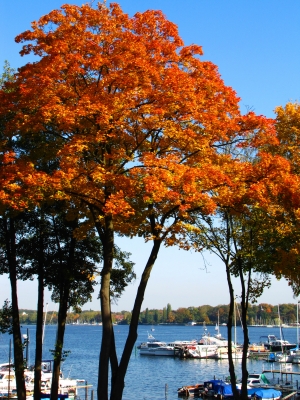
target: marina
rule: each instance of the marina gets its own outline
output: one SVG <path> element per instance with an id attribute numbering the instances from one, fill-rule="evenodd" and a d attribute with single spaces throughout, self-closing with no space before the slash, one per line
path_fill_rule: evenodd
<path id="1" fill-rule="evenodd" d="M 229 375 L 228 368 L 228 359 L 205 359 L 170 357 L 156 357 L 141 355 L 137 346 L 146 341 L 149 331 L 156 338 L 165 343 L 200 341 L 204 330 L 202 326 L 186 326 L 158 325 L 153 327 L 141 324 L 138 329 L 138 338 L 131 359 L 125 381 L 123 400 L 132 400 L 132 397 L 143 400 L 173 400 L 178 399 L 178 388 L 188 385 L 199 384 L 212 379 L 227 380 Z M 78 397 L 83 400 L 87 397 L 90 400 L 92 396 L 96 400 L 99 355 L 100 349 L 102 327 L 94 325 L 67 325 L 64 348 L 71 351 L 62 366 L 62 371 L 65 377 L 86 379 L 84 383 L 78 389 Z M 261 373 L 265 371 L 269 379 L 280 384 L 293 383 L 289 386 L 298 388 L 300 380 L 300 364 L 292 364 L 292 370 L 284 371 L 284 364 L 267 362 L 263 359 L 268 355 L 257 352 L 256 357 L 249 357 L 247 363 L 249 373 Z M 56 326 L 47 324 L 43 352 L 44 359 L 50 359 L 55 340 Z M 278 328 L 257 328 L 253 327 L 249 330 L 251 346 L 258 348 L 261 335 L 271 334 L 278 335 Z M 127 337 L 128 325 L 116 325 L 114 328 L 118 355 L 119 359 Z M 8 345 L 10 337 L 3 333 L 0 337 L 0 362 L 8 362 Z M 30 342 L 29 352 L 30 364 L 34 362 L 35 336 L 35 326 L 23 326 L 24 333 L 29 329 Z M 285 339 L 291 342 L 296 342 L 296 329 L 284 330 Z M 234 361 L 237 379 L 241 379 L 241 360 Z M 242 343 L 242 328 L 237 326 L 237 342 Z M 212 337 L 215 333 L 215 326 L 206 326 L 207 330 Z M 223 337 L 227 338 L 226 326 L 220 326 L 220 332 Z M 150 330 L 155 328 L 155 332 Z"/>

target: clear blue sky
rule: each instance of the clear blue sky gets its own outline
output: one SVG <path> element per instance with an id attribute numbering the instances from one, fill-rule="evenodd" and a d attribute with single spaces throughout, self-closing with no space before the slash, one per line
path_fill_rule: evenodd
<path id="1" fill-rule="evenodd" d="M 203 59 L 211 61 L 217 65 L 221 75 L 226 84 L 233 87 L 241 99 L 240 104 L 243 113 L 249 108 L 258 114 L 273 117 L 275 107 L 300 98 L 300 0 L 253 0 L 249 1 L 233 0 L 228 1 L 220 0 L 122 0 L 118 2 L 124 11 L 131 15 L 138 11 L 144 11 L 148 9 L 161 9 L 168 19 L 177 24 L 181 36 L 186 44 L 196 43 L 202 46 L 204 51 Z M 228 293 L 224 269 L 218 261 L 207 255 L 208 269 L 205 271 L 202 256 L 173 249 L 164 249 L 160 255 L 152 273 L 143 306 L 151 308 L 162 308 L 169 303 L 175 308 L 209 304 L 214 305 L 228 303 Z M 23 58 L 19 56 L 20 46 L 14 42 L 14 36 L 30 28 L 30 23 L 53 9 L 59 8 L 65 2 L 57 0 L 18 0 L 14 1 L 0 0 L 0 64 L 8 60 L 13 68 L 17 68 L 31 60 L 28 56 Z M 260 301 L 272 304 L 294 302 L 293 295 L 286 282 L 274 282 L 271 288 L 261 297 Z M 121 248 L 132 252 L 132 258 L 136 263 L 136 270 L 139 278 L 150 248 L 138 240 L 120 242 Z M 35 308 L 36 304 L 35 290 L 30 284 L 21 284 L 20 289 L 20 307 L 25 308 Z M 112 309 L 117 310 L 131 310 L 138 280 Z M 0 307 L 9 295 L 8 279 L 1 276 Z M 99 300 L 95 300 L 84 308 L 99 309 Z M 80 5 L 84 2 L 76 0 L 70 3 Z M 236 294 L 240 294 L 237 286 Z M 48 294 L 47 301 L 51 302 Z"/>

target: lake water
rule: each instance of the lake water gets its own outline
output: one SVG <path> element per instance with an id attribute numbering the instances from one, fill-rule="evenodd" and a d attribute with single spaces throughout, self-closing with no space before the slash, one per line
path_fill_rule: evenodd
<path id="1" fill-rule="evenodd" d="M 228 360 L 182 359 L 170 357 L 162 357 L 140 356 L 138 350 L 134 349 L 127 373 L 123 398 L 127 400 L 137 399 L 142 400 L 172 400 L 178 399 L 177 390 L 180 386 L 199 383 L 214 377 L 224 379 L 228 374 Z M 94 398 L 96 400 L 98 367 L 102 327 L 94 325 L 68 325 L 66 329 L 64 350 L 72 350 L 62 367 L 64 375 L 77 379 L 83 379 L 94 387 L 88 391 L 94 390 Z M 180 326 L 160 325 L 154 327 L 155 331 L 151 333 L 159 340 L 169 342 L 176 340 L 185 340 L 200 339 L 204 329 L 200 326 Z M 53 349 L 56 330 L 56 326 L 48 325 L 45 330 L 44 351 L 43 359 L 52 359 L 49 349 Z M 262 335 L 274 334 L 279 337 L 279 328 L 249 327 L 250 343 L 258 343 Z M 128 333 L 128 326 L 118 326 L 114 326 L 118 356 L 120 356 Z M 22 333 L 26 334 L 28 328 L 30 337 L 29 358 L 29 363 L 34 364 L 35 334 L 35 326 L 22 326 Z M 0 335 L 0 363 L 8 362 L 9 346 L 9 335 Z M 284 339 L 296 344 L 297 336 L 297 328 L 288 328 L 284 331 Z M 260 373 L 263 367 L 263 361 L 248 360 L 248 371 Z M 147 340 L 147 333 L 152 328 L 148 326 L 139 326 L 137 345 Z M 242 344 L 242 329 L 237 327 L 237 342 Z M 236 376 L 241 378 L 240 367 L 240 361 L 236 361 Z M 223 336 L 227 337 L 226 326 L 221 326 L 220 331 Z M 213 326 L 208 326 L 208 331 L 213 335 L 215 331 Z M 292 370 L 300 372 L 300 366 L 294 365 Z M 82 389 L 79 396 L 84 400 L 84 393 Z M 295 377 L 294 382 L 299 378 Z"/>

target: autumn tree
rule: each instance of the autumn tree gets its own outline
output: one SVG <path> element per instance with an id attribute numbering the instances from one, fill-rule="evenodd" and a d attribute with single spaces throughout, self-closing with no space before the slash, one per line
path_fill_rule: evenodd
<path id="1" fill-rule="evenodd" d="M 225 144 L 222 150 L 236 160 L 227 172 L 229 176 L 232 176 L 231 185 L 223 186 L 214 189 L 218 205 L 215 215 L 203 215 L 200 211 L 194 214 L 194 225 L 189 226 L 192 243 L 201 251 L 205 250 L 216 254 L 222 261 L 225 267 L 230 297 L 230 302 L 228 318 L 229 367 L 235 399 L 240 396 L 235 389 L 236 381 L 231 349 L 234 307 L 238 297 L 241 304 L 241 316 L 243 328 L 244 340 L 242 366 L 242 399 L 247 397 L 246 385 L 248 372 L 246 362 L 249 340 L 247 326 L 247 318 L 249 301 L 254 301 L 261 295 L 264 288 L 270 285 L 269 275 L 274 273 L 273 263 L 276 256 L 275 248 L 277 244 L 274 233 L 274 216 L 278 208 L 276 200 L 284 193 L 283 180 L 290 179 L 289 163 L 281 157 L 264 152 L 266 145 L 278 146 L 278 142 L 273 129 L 274 122 L 270 120 L 269 131 L 251 134 L 244 136 L 237 135 L 234 142 Z M 236 295 L 233 288 L 232 276 L 239 278 L 241 289 L 240 295 Z"/>
<path id="2" fill-rule="evenodd" d="M 95 9 L 86 4 L 81 7 L 67 5 L 51 12 L 32 24 L 32 28 L 16 38 L 17 42 L 30 42 L 23 46 L 22 55 L 32 53 L 38 57 L 36 62 L 27 64 L 18 71 L 15 81 L 6 85 L 7 90 L 0 93 L 0 116 L 10 111 L 10 117 L 5 124 L 5 132 L 23 139 L 44 142 L 42 157 L 47 161 L 58 160 L 59 168 L 50 172 L 40 167 L 38 179 L 32 179 L 32 190 L 55 199 L 72 200 L 78 206 L 85 217 L 96 228 L 103 247 L 103 267 L 101 271 L 100 299 L 103 328 L 99 365 L 98 398 L 104 400 L 108 398 L 109 367 L 111 370 L 111 399 L 122 399 L 124 380 L 132 350 L 137 337 L 137 326 L 146 287 L 161 245 L 178 245 L 183 248 L 189 248 L 184 221 L 189 221 L 191 212 L 201 211 L 203 215 L 212 213 L 216 207 L 214 189 L 232 185 L 233 175 L 227 173 L 233 161 L 231 156 L 220 151 L 221 144 L 255 130 L 257 137 L 269 128 L 268 121 L 251 113 L 241 116 L 238 105 L 239 99 L 231 88 L 225 86 L 213 63 L 201 61 L 202 49 L 198 45 L 184 46 L 176 26 L 167 20 L 160 11 L 148 11 L 128 17 L 116 3 L 108 7 L 99 3 Z M 116 234 L 133 237 L 138 235 L 152 241 L 152 249 L 142 274 L 130 320 L 129 332 L 121 359 L 117 359 L 111 315 L 111 283 L 114 255 L 114 239 Z M 35 146 L 19 157 L 18 162 L 30 161 L 35 166 Z"/>
<path id="3" fill-rule="evenodd" d="M 265 149 L 273 155 L 281 156 L 289 162 L 291 174 L 281 181 L 284 189 L 279 197 L 273 200 L 277 207 L 273 213 L 274 225 L 274 230 L 273 234 L 276 246 L 273 246 L 273 250 L 276 255 L 274 262 L 274 269 L 278 280 L 282 277 L 288 280 L 295 295 L 298 296 L 300 292 L 299 258 L 300 246 L 299 214 L 300 174 L 300 155 L 299 151 L 300 135 L 300 103 L 288 103 L 284 106 L 276 107 L 276 130 L 279 142 L 279 146 L 266 145 Z"/>

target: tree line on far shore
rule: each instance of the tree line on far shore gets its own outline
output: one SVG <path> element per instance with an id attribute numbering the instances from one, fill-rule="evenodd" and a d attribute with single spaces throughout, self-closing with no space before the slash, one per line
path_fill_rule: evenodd
<path id="1" fill-rule="evenodd" d="M 168 302 L 167 306 L 161 309 L 146 309 L 140 313 L 139 324 L 151 324 L 155 325 L 160 323 L 187 324 L 191 322 L 195 322 L 200 325 L 204 323 L 207 325 L 223 324 L 227 324 L 229 305 L 221 305 L 215 306 L 205 305 L 185 308 L 181 307 L 174 311 Z M 248 325 L 272 325 L 287 324 L 292 325 L 297 323 L 297 304 L 280 304 L 278 313 L 278 305 L 272 305 L 265 303 L 256 304 L 250 305 L 248 311 Z M 79 313 L 75 312 L 69 312 L 67 318 L 67 324 L 98 324 L 102 322 L 101 311 L 85 310 Z M 24 309 L 20 311 L 20 320 L 22 324 L 35 324 L 37 317 L 36 311 Z M 129 324 L 131 319 L 131 312 L 123 310 L 121 312 L 112 312 L 112 320 L 118 324 Z M 46 324 L 56 324 L 58 316 L 56 311 L 49 311 L 46 316 Z M 239 310 L 239 306 L 237 303 L 236 312 L 236 319 L 237 325 L 240 325 Z"/>

